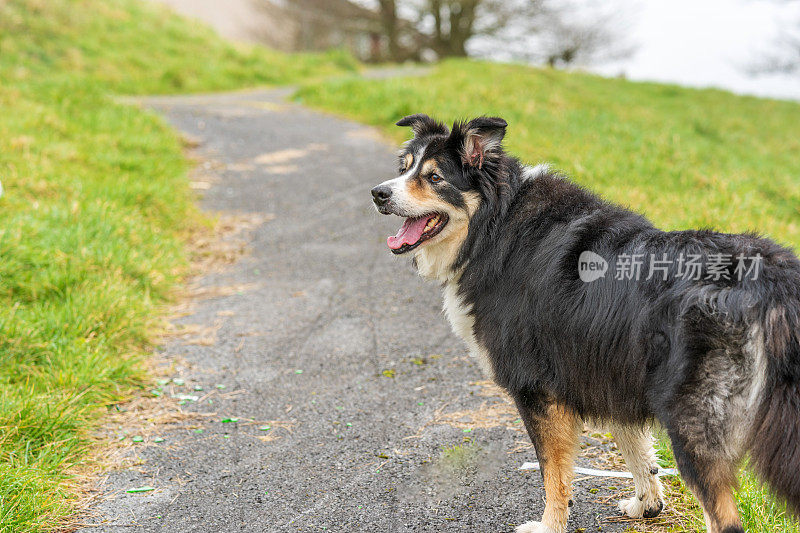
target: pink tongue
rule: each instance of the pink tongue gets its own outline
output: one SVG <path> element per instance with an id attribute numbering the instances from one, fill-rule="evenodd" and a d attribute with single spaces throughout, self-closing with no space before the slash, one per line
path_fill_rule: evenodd
<path id="1" fill-rule="evenodd" d="M 399 249 L 405 244 L 412 245 L 416 243 L 420 238 L 428 221 L 431 216 L 419 218 L 407 218 L 402 226 L 399 230 L 396 236 L 389 236 L 387 240 L 388 247 L 392 249 Z"/>

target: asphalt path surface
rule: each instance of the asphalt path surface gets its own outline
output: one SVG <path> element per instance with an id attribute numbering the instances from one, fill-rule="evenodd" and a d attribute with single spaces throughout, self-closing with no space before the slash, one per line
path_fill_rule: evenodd
<path id="1" fill-rule="evenodd" d="M 109 474 L 85 532 L 136 531 L 217 532 L 306 531 L 379 532 L 513 531 L 514 525 L 540 518 L 545 503 L 539 472 L 518 470 L 523 462 L 536 459 L 523 428 L 509 404 L 484 382 L 479 369 L 442 317 L 440 288 L 417 277 L 407 259 L 394 257 L 385 246 L 386 236 L 395 232 L 401 220 L 378 215 L 370 206 L 370 188 L 396 173 L 396 150 L 369 128 L 287 103 L 285 90 L 218 95 L 144 99 L 143 104 L 162 114 L 175 127 L 197 141 L 201 164 L 202 207 L 211 213 L 233 213 L 262 222 L 247 234 L 249 252 L 230 267 L 204 275 L 191 313 L 174 321 L 177 327 L 207 332 L 205 342 L 187 342 L 185 336 L 167 340 L 159 351 L 174 364 L 174 382 L 163 387 L 163 394 L 196 396 L 176 408 L 211 415 L 163 428 L 158 444 L 150 434 L 143 443 L 130 443 L 128 464 Z M 617 514 L 615 492 L 628 485 L 618 480 L 586 478 L 577 482 L 569 531 L 623 531 L 627 525 L 606 521 Z M 585 436 L 586 450 L 578 464 L 602 466 L 592 455 L 607 453 L 609 446 Z M 131 494 L 126 490 L 147 486 L 156 490 Z"/>

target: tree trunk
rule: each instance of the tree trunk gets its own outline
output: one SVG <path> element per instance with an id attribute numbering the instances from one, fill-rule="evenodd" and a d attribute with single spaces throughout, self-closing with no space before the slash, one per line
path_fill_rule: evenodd
<path id="1" fill-rule="evenodd" d="M 387 41 L 387 45 L 389 58 L 394 61 L 402 61 L 401 52 L 398 43 L 398 20 L 395 0 L 380 0 L 380 7 L 381 21 Z"/>
<path id="2" fill-rule="evenodd" d="M 443 56 L 445 39 L 444 41 L 442 22 L 442 0 L 429 0 L 429 9 L 434 19 L 434 28 L 433 41 L 432 45 L 437 54 L 441 57 Z"/>
<path id="3" fill-rule="evenodd" d="M 461 0 L 452 2 L 450 13 L 450 31 L 449 48 L 451 56 L 463 57 L 467 56 L 466 43 L 473 34 L 476 10 L 481 0 Z"/>
<path id="4" fill-rule="evenodd" d="M 429 0 L 428 7 L 434 19 L 433 47 L 440 57 L 463 57 L 467 55 L 466 42 L 473 35 L 476 10 L 481 0 Z"/>

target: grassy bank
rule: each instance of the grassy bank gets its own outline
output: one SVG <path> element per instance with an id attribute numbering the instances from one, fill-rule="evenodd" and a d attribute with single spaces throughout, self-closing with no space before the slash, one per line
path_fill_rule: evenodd
<path id="1" fill-rule="evenodd" d="M 527 162 L 548 161 L 600 194 L 645 213 L 665 229 L 707 226 L 733 231 L 756 228 L 784 243 L 800 247 L 800 153 L 800 104 L 737 96 L 717 90 L 695 90 L 653 83 L 640 83 L 510 65 L 455 60 L 446 62 L 425 78 L 373 80 L 345 78 L 307 86 L 297 96 L 305 103 L 379 126 L 398 141 L 406 139 L 410 130 L 392 125 L 401 116 L 422 111 L 450 121 L 482 114 L 497 115 L 510 121 L 505 145 Z"/>
<path id="2" fill-rule="evenodd" d="M 91 424 L 104 407 L 121 398 L 141 375 L 139 364 L 152 318 L 187 265 L 181 238 L 198 219 L 186 178 L 187 165 L 178 137 L 155 116 L 114 102 L 113 95 L 217 90 L 287 82 L 354 69 L 353 62 L 342 54 L 287 56 L 265 50 L 239 48 L 223 42 L 209 30 L 140 0 L 0 0 L 0 179 L 6 192 L 0 199 L 0 532 L 36 531 L 51 526 L 71 511 L 75 495 L 71 475 L 84 458 Z"/>
<path id="3" fill-rule="evenodd" d="M 381 127 L 398 142 L 407 138 L 409 130 L 392 125 L 402 116 L 421 111 L 449 121 L 486 114 L 508 119 L 507 148 L 527 162 L 549 161 L 603 196 L 641 211 L 665 229 L 712 227 L 727 231 L 758 230 L 785 244 L 800 248 L 800 133 L 800 104 L 737 96 L 717 90 L 694 90 L 654 83 L 640 83 L 517 66 L 457 60 L 445 62 L 425 78 L 372 80 L 344 78 L 306 85 L 297 96 L 302 102 Z M 737 496 L 747 531 L 798 532 L 783 511 L 748 473 Z M 702 529 L 702 514 L 679 481 L 670 504 L 687 517 L 683 525 L 690 530 Z M 674 520 L 672 529 L 681 529 Z"/>

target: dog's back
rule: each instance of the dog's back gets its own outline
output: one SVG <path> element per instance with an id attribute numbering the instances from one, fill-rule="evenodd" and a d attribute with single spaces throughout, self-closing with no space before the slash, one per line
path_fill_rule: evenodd
<path id="1" fill-rule="evenodd" d="M 790 251 L 756 235 L 731 235 L 708 231 L 662 232 L 638 215 L 605 202 L 557 175 L 545 174 L 522 186 L 492 245 L 485 245 L 480 255 L 469 258 L 459 289 L 475 315 L 475 337 L 490 355 L 495 379 L 514 396 L 554 401 L 583 417 L 631 425 L 644 424 L 655 418 L 667 428 L 675 449 L 676 460 L 689 486 L 702 487 L 734 483 L 737 460 L 750 449 L 758 472 L 796 508 L 800 500 L 800 447 L 800 341 L 800 299 L 800 263 Z M 582 280 L 576 267 L 582 254 L 590 252 L 610 265 L 605 275 L 591 281 Z M 689 261 L 704 267 L 686 278 Z"/>

